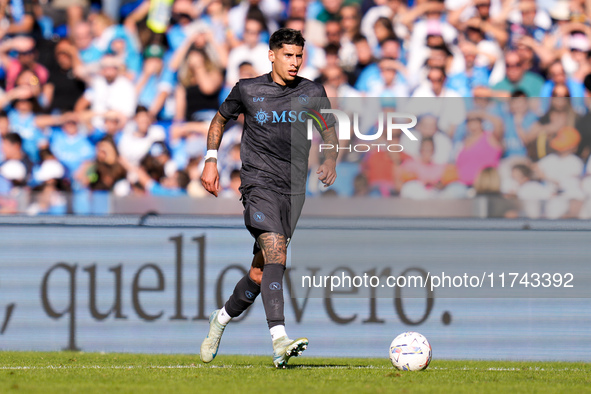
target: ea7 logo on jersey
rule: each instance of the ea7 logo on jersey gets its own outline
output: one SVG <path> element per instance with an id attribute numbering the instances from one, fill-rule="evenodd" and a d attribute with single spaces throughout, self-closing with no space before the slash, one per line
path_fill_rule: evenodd
<path id="1" fill-rule="evenodd" d="M 262 102 L 264 101 L 264 97 L 253 97 L 253 102 Z"/>

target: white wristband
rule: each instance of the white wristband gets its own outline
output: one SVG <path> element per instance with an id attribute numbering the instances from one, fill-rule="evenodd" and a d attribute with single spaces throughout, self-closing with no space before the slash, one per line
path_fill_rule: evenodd
<path id="1" fill-rule="evenodd" d="M 204 160 L 206 160 L 210 158 L 213 158 L 217 160 L 218 156 L 218 151 L 216 150 L 207 150 L 207 152 L 204 158 Z"/>

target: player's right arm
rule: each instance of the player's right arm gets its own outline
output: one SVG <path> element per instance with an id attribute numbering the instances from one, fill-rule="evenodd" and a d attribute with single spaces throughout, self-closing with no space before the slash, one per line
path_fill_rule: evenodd
<path id="1" fill-rule="evenodd" d="M 202 185 L 207 191 L 217 197 L 220 189 L 219 180 L 219 175 L 217 167 L 217 158 L 210 157 L 205 160 L 204 167 L 201 178 Z M 221 115 L 218 110 L 211 123 L 208 131 L 207 146 L 208 151 L 218 150 L 222 139 L 224 128 L 228 120 Z"/>
<path id="2" fill-rule="evenodd" d="M 202 184 L 207 191 L 217 197 L 220 189 L 219 180 L 219 176 L 217 168 L 217 151 L 220 145 L 225 126 L 229 119 L 236 120 L 239 114 L 245 110 L 240 89 L 240 81 L 234 87 L 216 114 L 211 123 L 208 132 L 207 146 L 208 154 L 207 154 L 201 179 Z"/>

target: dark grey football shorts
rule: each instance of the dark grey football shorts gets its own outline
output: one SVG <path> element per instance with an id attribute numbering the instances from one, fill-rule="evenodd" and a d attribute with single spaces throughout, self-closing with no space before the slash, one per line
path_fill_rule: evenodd
<path id="1" fill-rule="evenodd" d="M 259 187 L 250 187 L 242 189 L 242 201 L 244 208 L 244 218 L 246 227 L 255 239 L 255 243 L 253 249 L 253 254 L 258 253 L 261 249 L 258 243 L 258 237 L 265 232 L 272 232 L 282 234 L 287 238 L 288 245 L 300 216 L 305 199 L 305 194 L 289 195 L 283 194 L 267 189 Z"/>

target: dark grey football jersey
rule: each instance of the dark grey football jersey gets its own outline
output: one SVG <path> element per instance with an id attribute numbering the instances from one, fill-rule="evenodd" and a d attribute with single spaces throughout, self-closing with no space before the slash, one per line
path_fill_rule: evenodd
<path id="1" fill-rule="evenodd" d="M 240 113 L 244 113 L 245 119 L 241 145 L 241 154 L 242 166 L 241 175 L 242 187 L 261 186 L 285 194 L 304 194 L 308 168 L 308 156 L 311 143 L 307 136 L 307 120 L 314 118 L 319 119 L 320 109 L 330 109 L 330 104 L 323 86 L 307 79 L 299 77 L 291 84 L 286 86 L 279 85 L 272 80 L 271 74 L 267 74 L 254 78 L 240 80 L 234 87 L 229 95 L 219 109 L 220 114 L 227 119 L 236 119 Z M 325 127 L 334 127 L 334 116 L 325 114 L 321 123 Z"/>

